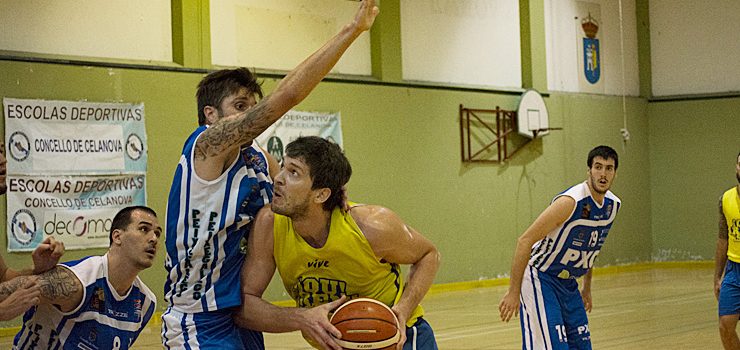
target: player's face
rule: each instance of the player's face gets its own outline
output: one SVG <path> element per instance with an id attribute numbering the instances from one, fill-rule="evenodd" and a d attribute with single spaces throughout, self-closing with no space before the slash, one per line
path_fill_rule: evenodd
<path id="1" fill-rule="evenodd" d="M 139 210 L 135 210 L 132 214 L 130 223 L 125 230 L 121 233 L 122 247 L 128 256 L 131 263 L 141 270 L 151 267 L 157 251 L 158 240 L 162 233 L 162 229 L 156 217 L 146 212 Z"/>
<path id="2" fill-rule="evenodd" d="M 616 171 L 614 159 L 605 159 L 599 156 L 595 156 L 592 161 L 592 165 L 588 172 L 591 190 L 599 194 L 604 195 L 609 190 L 616 175 Z"/>
<path id="3" fill-rule="evenodd" d="M 272 206 L 273 212 L 293 218 L 299 217 L 306 212 L 314 195 L 314 191 L 311 189 L 313 184 L 310 174 L 310 168 L 302 159 L 285 157 L 283 165 L 280 171 L 274 179 L 274 192 Z"/>
<path id="4" fill-rule="evenodd" d="M 6 177 L 7 165 L 7 161 L 5 155 L 5 144 L 2 142 L 0 142 L 0 195 L 5 194 L 7 190 Z"/>
<path id="5" fill-rule="evenodd" d="M 241 88 L 239 92 L 228 96 L 224 98 L 216 112 L 216 116 L 218 120 L 228 117 L 232 117 L 246 111 L 257 104 L 255 93 L 251 93 L 245 88 Z"/>
<path id="6" fill-rule="evenodd" d="M 737 159 L 736 170 L 736 177 L 738 181 L 739 184 L 740 182 L 740 154 Z M 4 165 L 3 168 L 4 170 Z M 4 161 L 4 158 L 3 159 Z"/>

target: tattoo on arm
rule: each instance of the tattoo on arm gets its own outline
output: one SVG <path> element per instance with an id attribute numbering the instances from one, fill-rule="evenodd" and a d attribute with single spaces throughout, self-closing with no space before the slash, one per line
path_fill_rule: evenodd
<path id="1" fill-rule="evenodd" d="M 0 283 L 0 301 L 4 300 L 11 294 L 25 285 L 27 281 L 28 276 L 21 276 L 2 283 Z"/>
<path id="2" fill-rule="evenodd" d="M 42 298 L 51 301 L 59 301 L 68 299 L 73 296 L 81 290 L 81 284 L 73 272 L 66 268 L 60 267 L 56 267 L 38 276 L 20 276 L 6 282 L 0 284 L 0 301 L 5 299 L 14 292 L 26 286 L 32 280 L 37 278 L 41 293 Z"/>
<path id="3" fill-rule="evenodd" d="M 201 160 L 218 155 L 233 147 L 243 145 L 255 138 L 270 126 L 275 120 L 275 112 L 268 102 L 271 96 L 267 96 L 258 104 L 247 111 L 245 115 L 241 115 L 231 119 L 221 121 L 208 128 L 208 132 L 203 134 L 195 146 L 194 153 L 194 158 Z"/>
<path id="4" fill-rule="evenodd" d="M 75 293 L 79 291 L 81 286 L 73 272 L 66 268 L 61 267 L 57 267 L 39 276 L 40 278 L 41 296 L 49 300 L 53 300 L 69 298 Z"/>

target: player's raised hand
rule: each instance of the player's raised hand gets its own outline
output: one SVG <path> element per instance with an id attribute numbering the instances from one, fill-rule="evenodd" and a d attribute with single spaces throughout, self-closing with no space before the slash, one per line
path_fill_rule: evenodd
<path id="1" fill-rule="evenodd" d="M 303 335 L 309 342 L 315 342 L 321 349 L 342 350 L 342 347 L 337 344 L 335 339 L 341 339 L 341 332 L 329 322 L 329 313 L 337 308 L 347 301 L 347 297 L 344 294 L 340 299 L 308 309 L 304 309 L 301 315 L 304 326 L 300 328 Z"/>
<path id="2" fill-rule="evenodd" d="M 10 320 L 22 314 L 31 307 L 39 303 L 41 290 L 36 276 L 34 276 L 23 286 L 19 288 L 12 293 L 0 303 L 0 320 Z"/>
<path id="3" fill-rule="evenodd" d="M 60 241 L 56 241 L 53 237 L 49 236 L 40 244 L 37 247 L 32 254 L 32 259 L 34 264 L 33 273 L 38 274 L 48 271 L 56 265 L 63 254 L 65 250 L 64 243 Z"/>
<path id="4" fill-rule="evenodd" d="M 499 304 L 499 308 L 501 320 L 508 323 L 512 316 L 516 317 L 518 315 L 520 304 L 519 295 L 514 295 L 517 293 L 512 293 L 508 291 L 501 300 Z"/>
<path id="5" fill-rule="evenodd" d="M 370 29 L 373 24 L 375 19 L 379 12 L 379 8 L 375 5 L 375 0 L 363 0 L 358 11 L 355 16 L 354 20 L 352 24 L 359 32 L 363 32 Z"/>

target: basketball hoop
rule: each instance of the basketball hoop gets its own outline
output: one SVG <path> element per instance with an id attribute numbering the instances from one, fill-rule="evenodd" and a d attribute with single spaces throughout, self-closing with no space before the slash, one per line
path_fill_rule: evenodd
<path id="1" fill-rule="evenodd" d="M 518 129 L 518 133 L 523 136 L 533 139 L 547 135 L 550 130 L 562 130 L 562 128 L 549 127 L 549 116 L 543 97 L 535 90 L 527 90 L 522 94 L 517 111 Z"/>

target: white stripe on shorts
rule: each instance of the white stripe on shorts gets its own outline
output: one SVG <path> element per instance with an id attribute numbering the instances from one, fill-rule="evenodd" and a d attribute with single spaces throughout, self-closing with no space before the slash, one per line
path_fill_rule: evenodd
<path id="1" fill-rule="evenodd" d="M 522 283 L 520 300 L 524 307 L 523 308 L 527 313 L 523 328 L 524 346 L 530 345 L 525 349 L 534 349 L 538 350 L 545 349 L 552 349 L 552 345 L 550 339 L 545 307 L 542 293 L 542 289 L 537 270 L 531 266 L 527 266 Z M 528 338 L 532 338 L 532 344 L 527 343 Z M 523 314 L 519 317 L 525 317 Z"/>

